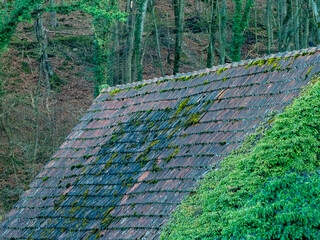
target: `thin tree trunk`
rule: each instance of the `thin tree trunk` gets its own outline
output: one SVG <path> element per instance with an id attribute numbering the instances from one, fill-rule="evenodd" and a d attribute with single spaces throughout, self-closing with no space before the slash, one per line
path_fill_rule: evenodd
<path id="1" fill-rule="evenodd" d="M 184 11 L 184 5 L 185 7 L 184 0 L 174 0 L 174 10 L 175 14 L 176 30 L 176 36 L 175 51 L 174 66 L 173 73 L 174 75 L 178 73 L 179 73 L 181 61 L 182 46 L 183 34 Z"/>
<path id="2" fill-rule="evenodd" d="M 49 112 L 49 97 L 51 89 L 50 82 L 50 77 L 54 76 L 53 75 L 53 72 L 49 61 L 47 52 L 48 42 L 47 32 L 43 25 L 42 14 L 40 11 L 38 14 L 34 24 L 36 37 L 38 41 L 40 49 L 40 63 L 42 74 L 43 72 L 44 81 L 46 88 L 46 107 Z"/>
<path id="3" fill-rule="evenodd" d="M 17 185 L 20 185 L 19 177 L 17 176 L 17 172 L 16 163 L 13 158 L 12 153 L 13 148 L 14 150 L 14 142 L 11 129 L 10 126 L 10 120 L 8 116 L 8 112 L 5 112 L 4 109 L 4 104 L 2 101 L 0 104 L 0 127 L 2 126 L 3 129 L 7 137 L 8 141 L 8 148 L 6 154 L 6 158 L 9 160 L 11 160 L 11 164 L 13 169 L 15 180 Z"/>
<path id="4" fill-rule="evenodd" d="M 227 11 L 227 7 L 226 0 L 221 0 L 221 8 L 219 16 L 219 39 L 220 57 L 220 64 L 224 64 L 225 63 L 226 53 L 226 20 L 227 16 L 226 15 Z"/>
<path id="5" fill-rule="evenodd" d="M 140 61 L 141 65 L 142 65 L 146 51 L 149 40 L 149 38 L 151 34 L 151 33 L 147 35 L 144 41 L 141 54 Z"/>
<path id="6" fill-rule="evenodd" d="M 143 67 L 141 63 L 141 46 L 143 35 L 145 18 L 148 4 L 148 0 L 139 0 L 139 4 L 138 11 L 136 19 L 135 39 L 135 65 L 137 74 L 136 80 L 138 81 L 142 81 Z"/>
<path id="7" fill-rule="evenodd" d="M 196 15 L 199 19 L 201 15 L 201 1 L 199 0 L 195 0 L 195 3 Z"/>
<path id="8" fill-rule="evenodd" d="M 292 0 L 286 0 L 286 15 L 283 21 L 282 36 L 282 47 L 281 51 L 287 51 L 288 49 L 288 44 L 290 40 L 290 37 L 292 30 L 291 24 L 293 15 L 292 8 Z"/>
<path id="9" fill-rule="evenodd" d="M 119 51 L 120 42 L 119 41 L 119 32 L 120 24 L 117 20 L 114 33 L 113 46 L 113 48 L 114 62 L 119 63 L 119 65 L 113 63 L 114 65 L 114 70 L 113 70 L 115 74 L 113 74 L 117 77 L 114 79 L 113 80 L 113 85 L 119 84 L 123 84 L 124 83 L 123 81 L 122 72 L 119 67 L 120 63 L 121 61 Z"/>
<path id="10" fill-rule="evenodd" d="M 36 117 L 35 124 L 35 140 L 34 145 L 33 164 L 35 164 L 37 159 L 38 154 L 39 138 L 39 106 L 40 88 L 43 76 L 43 73 L 45 73 L 46 66 L 45 66 L 48 59 L 47 52 L 47 39 L 46 32 L 43 26 L 42 13 L 43 12 L 39 12 L 36 19 L 34 23 L 34 28 L 36 37 L 39 44 L 40 53 L 39 54 L 39 71 L 38 82 L 36 90 L 35 103 L 35 113 Z M 49 111 L 49 103 L 50 83 L 48 78 L 48 74 L 44 74 L 45 83 L 46 89 L 46 106 Z M 35 174 L 34 168 L 33 167 L 32 171 L 33 177 Z M 41 6 L 37 6 L 36 9 L 40 9 Z"/>
<path id="11" fill-rule="evenodd" d="M 266 15 L 267 33 L 267 46 L 268 54 L 272 53 L 271 52 L 272 42 L 272 30 L 273 32 L 272 23 L 272 4 L 273 4 L 272 0 L 267 0 L 266 7 Z"/>
<path id="12" fill-rule="evenodd" d="M 156 19 L 154 8 L 154 1 L 152 1 L 152 14 L 154 26 L 155 34 L 155 39 L 156 43 L 157 51 L 158 60 L 162 76 L 164 77 L 165 76 L 163 67 L 162 63 L 161 54 L 160 44 L 159 39 L 158 28 L 157 24 Z"/>
<path id="13" fill-rule="evenodd" d="M 255 43 L 256 53 L 259 54 L 259 50 L 258 35 L 258 26 L 257 22 L 258 18 L 257 19 L 258 12 L 257 14 L 258 10 L 256 5 L 255 10 Z"/>
<path id="14" fill-rule="evenodd" d="M 309 34 L 310 22 L 309 17 L 307 17 L 306 21 L 305 19 L 305 24 L 304 39 L 303 48 L 308 48 L 308 40 L 310 33 Z"/>
<path id="15" fill-rule="evenodd" d="M 170 34 L 169 21 L 168 12 L 166 15 L 167 31 L 167 49 L 168 53 L 167 58 L 167 64 L 171 65 L 171 58 L 170 60 L 171 54 L 171 49 L 170 44 L 171 38 Z"/>
<path id="16" fill-rule="evenodd" d="M 4 103 L 5 102 L 1 101 L 0 106 L 0 120 L 1 118 L 0 127 L 1 125 L 7 137 L 8 141 L 8 156 L 9 154 L 10 156 L 13 145 L 13 138 L 11 130 L 8 123 L 10 122 L 8 118 L 8 112 L 5 112 L 4 109 Z"/>
<path id="17" fill-rule="evenodd" d="M 111 50 L 107 50 L 106 56 L 107 56 L 107 64 L 106 62 L 107 67 L 105 69 L 105 73 L 107 81 L 107 83 L 109 86 L 113 86 L 117 84 L 119 84 L 119 79 L 117 76 L 119 71 L 117 69 L 117 64 L 113 64 L 117 62 L 118 62 L 116 56 L 117 49 L 116 45 L 118 44 L 117 41 L 118 28 L 118 24 L 117 23 L 111 28 L 112 30 L 112 46 L 111 44 L 107 46 Z M 104 49 L 105 50 L 106 52 L 106 49 Z"/>
<path id="18" fill-rule="evenodd" d="M 155 61 L 156 61 L 154 56 L 152 56 L 152 62 L 153 64 L 155 77 L 159 76 L 158 75 L 157 72 L 157 67 Z"/>
<path id="19" fill-rule="evenodd" d="M 40 89 L 42 78 L 42 65 L 40 61 L 39 66 L 39 70 L 38 83 L 36 88 L 35 99 L 35 113 L 36 117 L 35 122 L 35 132 L 34 149 L 33 160 L 33 164 L 35 164 L 37 160 L 39 143 L 39 133 L 40 135 L 39 126 L 39 105 Z M 33 178 L 35 175 L 35 171 L 33 166 L 32 168 L 32 174 Z"/>
<path id="20" fill-rule="evenodd" d="M 309 44 L 310 32 L 310 20 L 312 15 L 311 8 L 311 2 L 312 1 L 308 0 L 306 4 L 306 15 L 305 26 L 305 30 L 303 36 L 304 34 L 304 42 L 303 47 L 306 48 L 307 48 Z"/>
<path id="21" fill-rule="evenodd" d="M 278 38 L 278 50 L 280 53 L 281 49 L 282 36 L 282 32 L 283 24 L 282 26 L 283 21 L 282 14 L 283 0 L 278 0 L 277 2 L 276 0 L 277 12 L 277 26 L 278 30 L 277 28 Z"/>
<path id="22" fill-rule="evenodd" d="M 213 66 L 214 62 L 214 56 L 216 37 L 216 31 L 217 27 L 216 22 L 216 0 L 211 0 L 211 13 L 209 31 L 209 42 L 207 58 L 207 68 L 211 68 Z"/>
<path id="23" fill-rule="evenodd" d="M 295 19 L 294 26 L 295 32 L 294 30 L 295 42 L 295 49 L 300 49 L 300 30 L 299 32 L 300 27 L 299 22 L 299 18 L 300 16 L 299 11 L 301 7 L 299 1 L 300 0 L 294 0 L 295 6 Z"/>
<path id="24" fill-rule="evenodd" d="M 135 21 L 135 17 L 133 9 L 134 9 L 134 0 L 128 0 L 127 3 L 127 7 L 129 14 L 127 28 L 128 37 L 127 38 L 127 50 L 126 69 L 125 82 L 128 83 L 132 82 L 132 61 L 133 57 L 134 41 L 134 35 Z"/>
<path id="25" fill-rule="evenodd" d="M 51 15 L 51 26 L 53 27 L 57 27 L 58 25 L 57 17 L 57 13 L 56 11 L 52 11 L 50 15 Z M 54 7 L 52 8 L 56 7 L 56 0 L 50 0 L 51 7 Z"/>

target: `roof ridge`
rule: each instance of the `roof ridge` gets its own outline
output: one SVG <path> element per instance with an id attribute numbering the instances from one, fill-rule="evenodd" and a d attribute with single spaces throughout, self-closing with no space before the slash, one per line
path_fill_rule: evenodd
<path id="1" fill-rule="evenodd" d="M 190 72 L 184 73 L 180 73 L 173 75 L 167 75 L 163 77 L 158 77 L 151 79 L 144 80 L 136 82 L 129 83 L 117 85 L 116 86 L 103 88 L 101 89 L 100 93 L 108 93 L 118 89 L 123 89 L 130 88 L 146 84 L 149 84 L 162 81 L 163 80 L 172 79 L 189 76 L 193 76 L 205 73 L 214 72 L 218 71 L 219 69 L 228 68 L 234 68 L 252 63 L 253 62 L 261 60 L 266 60 L 274 58 L 292 57 L 298 54 L 309 53 L 320 51 L 320 45 L 314 47 L 297 50 L 282 52 L 281 52 L 274 54 L 266 55 L 266 56 L 253 59 L 242 60 L 238 62 L 228 63 L 221 65 L 214 66 L 210 68 L 206 68 L 201 70 Z"/>

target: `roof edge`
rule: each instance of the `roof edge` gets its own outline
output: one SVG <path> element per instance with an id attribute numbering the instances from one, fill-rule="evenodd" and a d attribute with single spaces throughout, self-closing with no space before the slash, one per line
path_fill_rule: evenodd
<path id="1" fill-rule="evenodd" d="M 117 90 L 122 90 L 127 88 L 131 88 L 139 86 L 163 81 L 164 80 L 168 80 L 182 77 L 199 75 L 199 74 L 215 72 L 221 69 L 230 68 L 234 68 L 252 63 L 253 62 L 261 60 L 266 60 L 274 58 L 278 58 L 291 57 L 302 54 L 307 53 L 314 53 L 320 50 L 320 45 L 315 47 L 298 50 L 290 51 L 279 53 L 267 55 L 266 56 L 253 59 L 241 60 L 240 62 L 228 63 L 222 65 L 214 66 L 211 68 L 206 68 L 201 70 L 185 73 L 179 73 L 175 75 L 169 75 L 162 77 L 144 80 L 137 82 L 128 83 L 104 88 L 101 89 L 100 94 L 107 93 Z"/>

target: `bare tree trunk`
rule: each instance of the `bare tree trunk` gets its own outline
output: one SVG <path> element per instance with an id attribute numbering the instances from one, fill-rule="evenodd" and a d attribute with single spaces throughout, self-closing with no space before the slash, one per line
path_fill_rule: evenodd
<path id="1" fill-rule="evenodd" d="M 53 75 L 52 69 L 50 63 L 48 59 L 47 49 L 48 43 L 47 30 L 43 27 L 42 13 L 37 14 L 37 19 L 36 19 L 34 24 L 36 37 L 39 43 L 40 49 L 40 70 L 42 71 L 44 79 L 44 82 L 46 86 L 46 107 L 49 112 L 49 97 L 51 89 L 50 83 L 50 79 Z"/>
<path id="2" fill-rule="evenodd" d="M 283 21 L 282 12 L 283 4 L 283 0 L 278 0 L 277 2 L 276 0 L 277 12 L 277 25 L 278 41 L 278 50 L 280 53 L 281 49 L 282 36 L 282 32 L 283 24 L 282 26 Z"/>
<path id="3" fill-rule="evenodd" d="M 310 33 L 309 34 L 310 22 L 309 17 L 307 17 L 307 19 L 305 21 L 305 28 L 304 35 L 303 48 L 308 48 L 308 40 Z"/>
<path id="4" fill-rule="evenodd" d="M 43 78 L 46 91 L 46 107 L 49 117 L 51 117 L 50 114 L 49 100 L 51 88 L 50 79 L 53 75 L 50 63 L 49 63 L 47 51 L 48 43 L 47 31 L 43 25 L 42 14 L 43 13 L 39 12 L 36 19 L 34 23 L 35 34 L 38 42 L 40 51 L 39 54 L 39 73 L 37 89 L 36 88 L 35 107 L 36 118 L 35 127 L 35 141 L 33 161 L 36 162 L 38 153 L 39 141 L 39 103 L 40 89 L 42 80 Z M 40 6 L 37 6 L 37 9 L 40 9 Z M 35 173 L 33 169 L 33 176 Z"/>
<path id="5" fill-rule="evenodd" d="M 36 117 L 35 122 L 35 132 L 34 149 L 33 160 L 33 164 L 35 164 L 37 160 L 39 144 L 39 133 L 40 135 L 39 126 L 39 103 L 40 91 L 42 75 L 42 65 L 40 62 L 39 67 L 39 71 L 38 82 L 35 95 L 35 113 Z M 33 166 L 32 168 L 32 174 L 33 178 L 35 175 L 35 171 Z"/>
<path id="6" fill-rule="evenodd" d="M 301 11 L 299 11 L 301 7 L 300 4 L 299 0 L 294 0 L 295 8 L 295 17 L 294 26 L 295 32 L 294 30 L 295 45 L 295 49 L 300 49 L 300 33 L 299 29 L 300 31 L 299 19 L 300 15 L 299 12 Z"/>
<path id="7" fill-rule="evenodd" d="M 134 10 L 133 12 L 134 6 L 134 0 L 128 0 L 127 3 L 127 7 L 129 14 L 127 28 L 128 37 L 127 38 L 127 52 L 126 67 L 126 71 L 125 82 L 127 83 L 132 82 L 132 61 L 133 57 L 134 41 L 134 35 L 135 19 Z"/>
<path id="8" fill-rule="evenodd" d="M 291 24 L 293 16 L 292 4 L 292 0 L 286 0 L 286 15 L 283 21 L 282 36 L 282 46 L 281 51 L 287 51 L 290 40 L 290 36 L 292 35 L 292 31 L 293 31 Z"/>
<path id="9" fill-rule="evenodd" d="M 258 35 L 258 22 L 257 24 L 258 18 L 258 10 L 256 5 L 255 8 L 255 45 L 256 53 L 259 54 L 259 50 Z"/>
<path id="10" fill-rule="evenodd" d="M 176 31 L 176 36 L 175 51 L 174 66 L 173 73 L 174 75 L 178 73 L 179 73 L 181 60 L 182 47 L 183 33 L 184 12 L 184 0 L 174 0 L 174 11 L 175 15 Z"/>
<path id="11" fill-rule="evenodd" d="M 196 12 L 196 16 L 199 17 L 201 16 L 201 1 L 199 0 L 195 0 L 195 6 Z"/>
<path id="12" fill-rule="evenodd" d="M 57 27 L 58 25 L 57 17 L 57 13 L 56 11 L 52 11 L 50 15 L 51 15 L 51 26 L 53 27 Z M 50 0 L 51 7 L 54 7 L 52 8 L 56 7 L 56 0 Z"/>
<path id="13" fill-rule="evenodd" d="M 113 65 L 114 63 L 113 71 L 116 78 L 114 79 L 113 80 L 113 85 L 119 84 L 123 84 L 124 83 L 123 80 L 122 72 L 119 67 L 121 60 L 120 58 L 119 49 L 120 44 L 119 39 L 119 32 L 120 24 L 117 20 L 115 27 L 113 43 L 113 61 L 114 59 Z M 119 64 L 114 64 L 115 62 Z"/>
<path id="14" fill-rule="evenodd" d="M 20 185 L 19 176 L 18 178 L 17 171 L 16 163 L 13 159 L 12 155 L 12 151 L 14 148 L 14 140 L 10 126 L 10 120 L 8 116 L 9 110 L 4 110 L 5 106 L 3 101 L 0 102 L 0 129 L 3 128 L 5 134 L 6 134 L 8 141 L 8 148 L 6 154 L 8 160 L 11 160 L 11 163 L 15 178 L 16 184 L 19 185 Z M 11 108 L 14 107 L 14 103 L 11 107 Z M 0 98 L 1 96 L 1 91 L 0 93 Z"/>
<path id="15" fill-rule="evenodd" d="M 170 33 L 169 22 L 168 12 L 166 15 L 167 31 L 167 47 L 168 51 L 167 60 L 167 64 L 171 65 L 169 64 L 171 64 L 171 58 L 170 60 L 171 54 L 170 50 L 171 51 L 170 43 L 171 39 Z"/>
<path id="16" fill-rule="evenodd" d="M 312 15 L 312 12 L 310 12 L 311 8 L 311 4 L 310 0 L 307 0 L 306 4 L 306 8 L 305 13 L 306 14 L 305 19 L 306 17 L 305 22 L 303 36 L 303 48 L 307 48 L 309 43 L 310 31 L 310 19 Z"/>
<path id="17" fill-rule="evenodd" d="M 152 1 L 152 14 L 154 26 L 155 34 L 155 39 L 156 43 L 157 51 L 158 60 L 162 76 L 164 77 L 165 76 L 163 67 L 162 63 L 161 54 L 160 44 L 159 39 L 158 28 L 156 20 L 156 18 L 154 10 L 154 1 Z"/>
<path id="18" fill-rule="evenodd" d="M 214 62 L 214 56 L 216 37 L 216 31 L 217 27 L 216 22 L 216 0 L 211 0 L 211 15 L 209 29 L 209 42 L 207 60 L 207 68 L 211 68 L 213 66 Z"/>
<path id="19" fill-rule="evenodd" d="M 146 51 L 149 40 L 151 33 L 149 33 L 145 38 L 142 49 L 140 60 L 140 64 L 142 65 Z"/>
<path id="20" fill-rule="evenodd" d="M 266 22 L 267 28 L 266 26 L 267 32 L 267 46 L 268 54 L 272 53 L 271 52 L 272 44 L 272 33 L 273 29 L 272 24 L 272 7 L 273 3 L 272 0 L 267 0 L 266 7 Z"/>
<path id="21" fill-rule="evenodd" d="M 221 0 L 221 8 L 219 16 L 219 39 L 220 57 L 220 64 L 224 64 L 225 63 L 226 55 L 226 29 L 227 7 L 226 0 Z"/>
<path id="22" fill-rule="evenodd" d="M 5 111 L 4 103 L 5 102 L 1 101 L 0 106 L 0 117 L 1 121 L 0 122 L 0 127 L 1 125 L 7 137 L 8 141 L 8 155 L 12 154 L 11 153 L 12 148 L 13 144 L 13 138 L 11 130 L 8 123 L 10 122 L 8 118 L 8 112 Z"/>
<path id="23" fill-rule="evenodd" d="M 139 0 L 139 4 L 138 11 L 136 19 L 135 39 L 135 63 L 137 75 L 136 79 L 137 81 L 141 81 L 142 79 L 143 67 L 141 63 L 141 45 L 143 36 L 144 26 L 148 2 L 150 0 Z"/>

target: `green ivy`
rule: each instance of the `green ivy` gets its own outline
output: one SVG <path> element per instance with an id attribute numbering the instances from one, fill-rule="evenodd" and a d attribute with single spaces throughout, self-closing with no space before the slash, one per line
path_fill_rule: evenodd
<path id="1" fill-rule="evenodd" d="M 233 62 L 237 62 L 241 60 L 241 49 L 245 39 L 244 36 L 244 32 L 247 28 L 248 24 L 248 20 L 250 15 L 251 9 L 252 8 L 254 4 L 254 0 L 247 0 L 244 7 L 243 6 L 243 0 L 234 0 L 235 4 L 235 11 L 233 19 L 233 35 L 232 40 L 231 55 Z"/>

